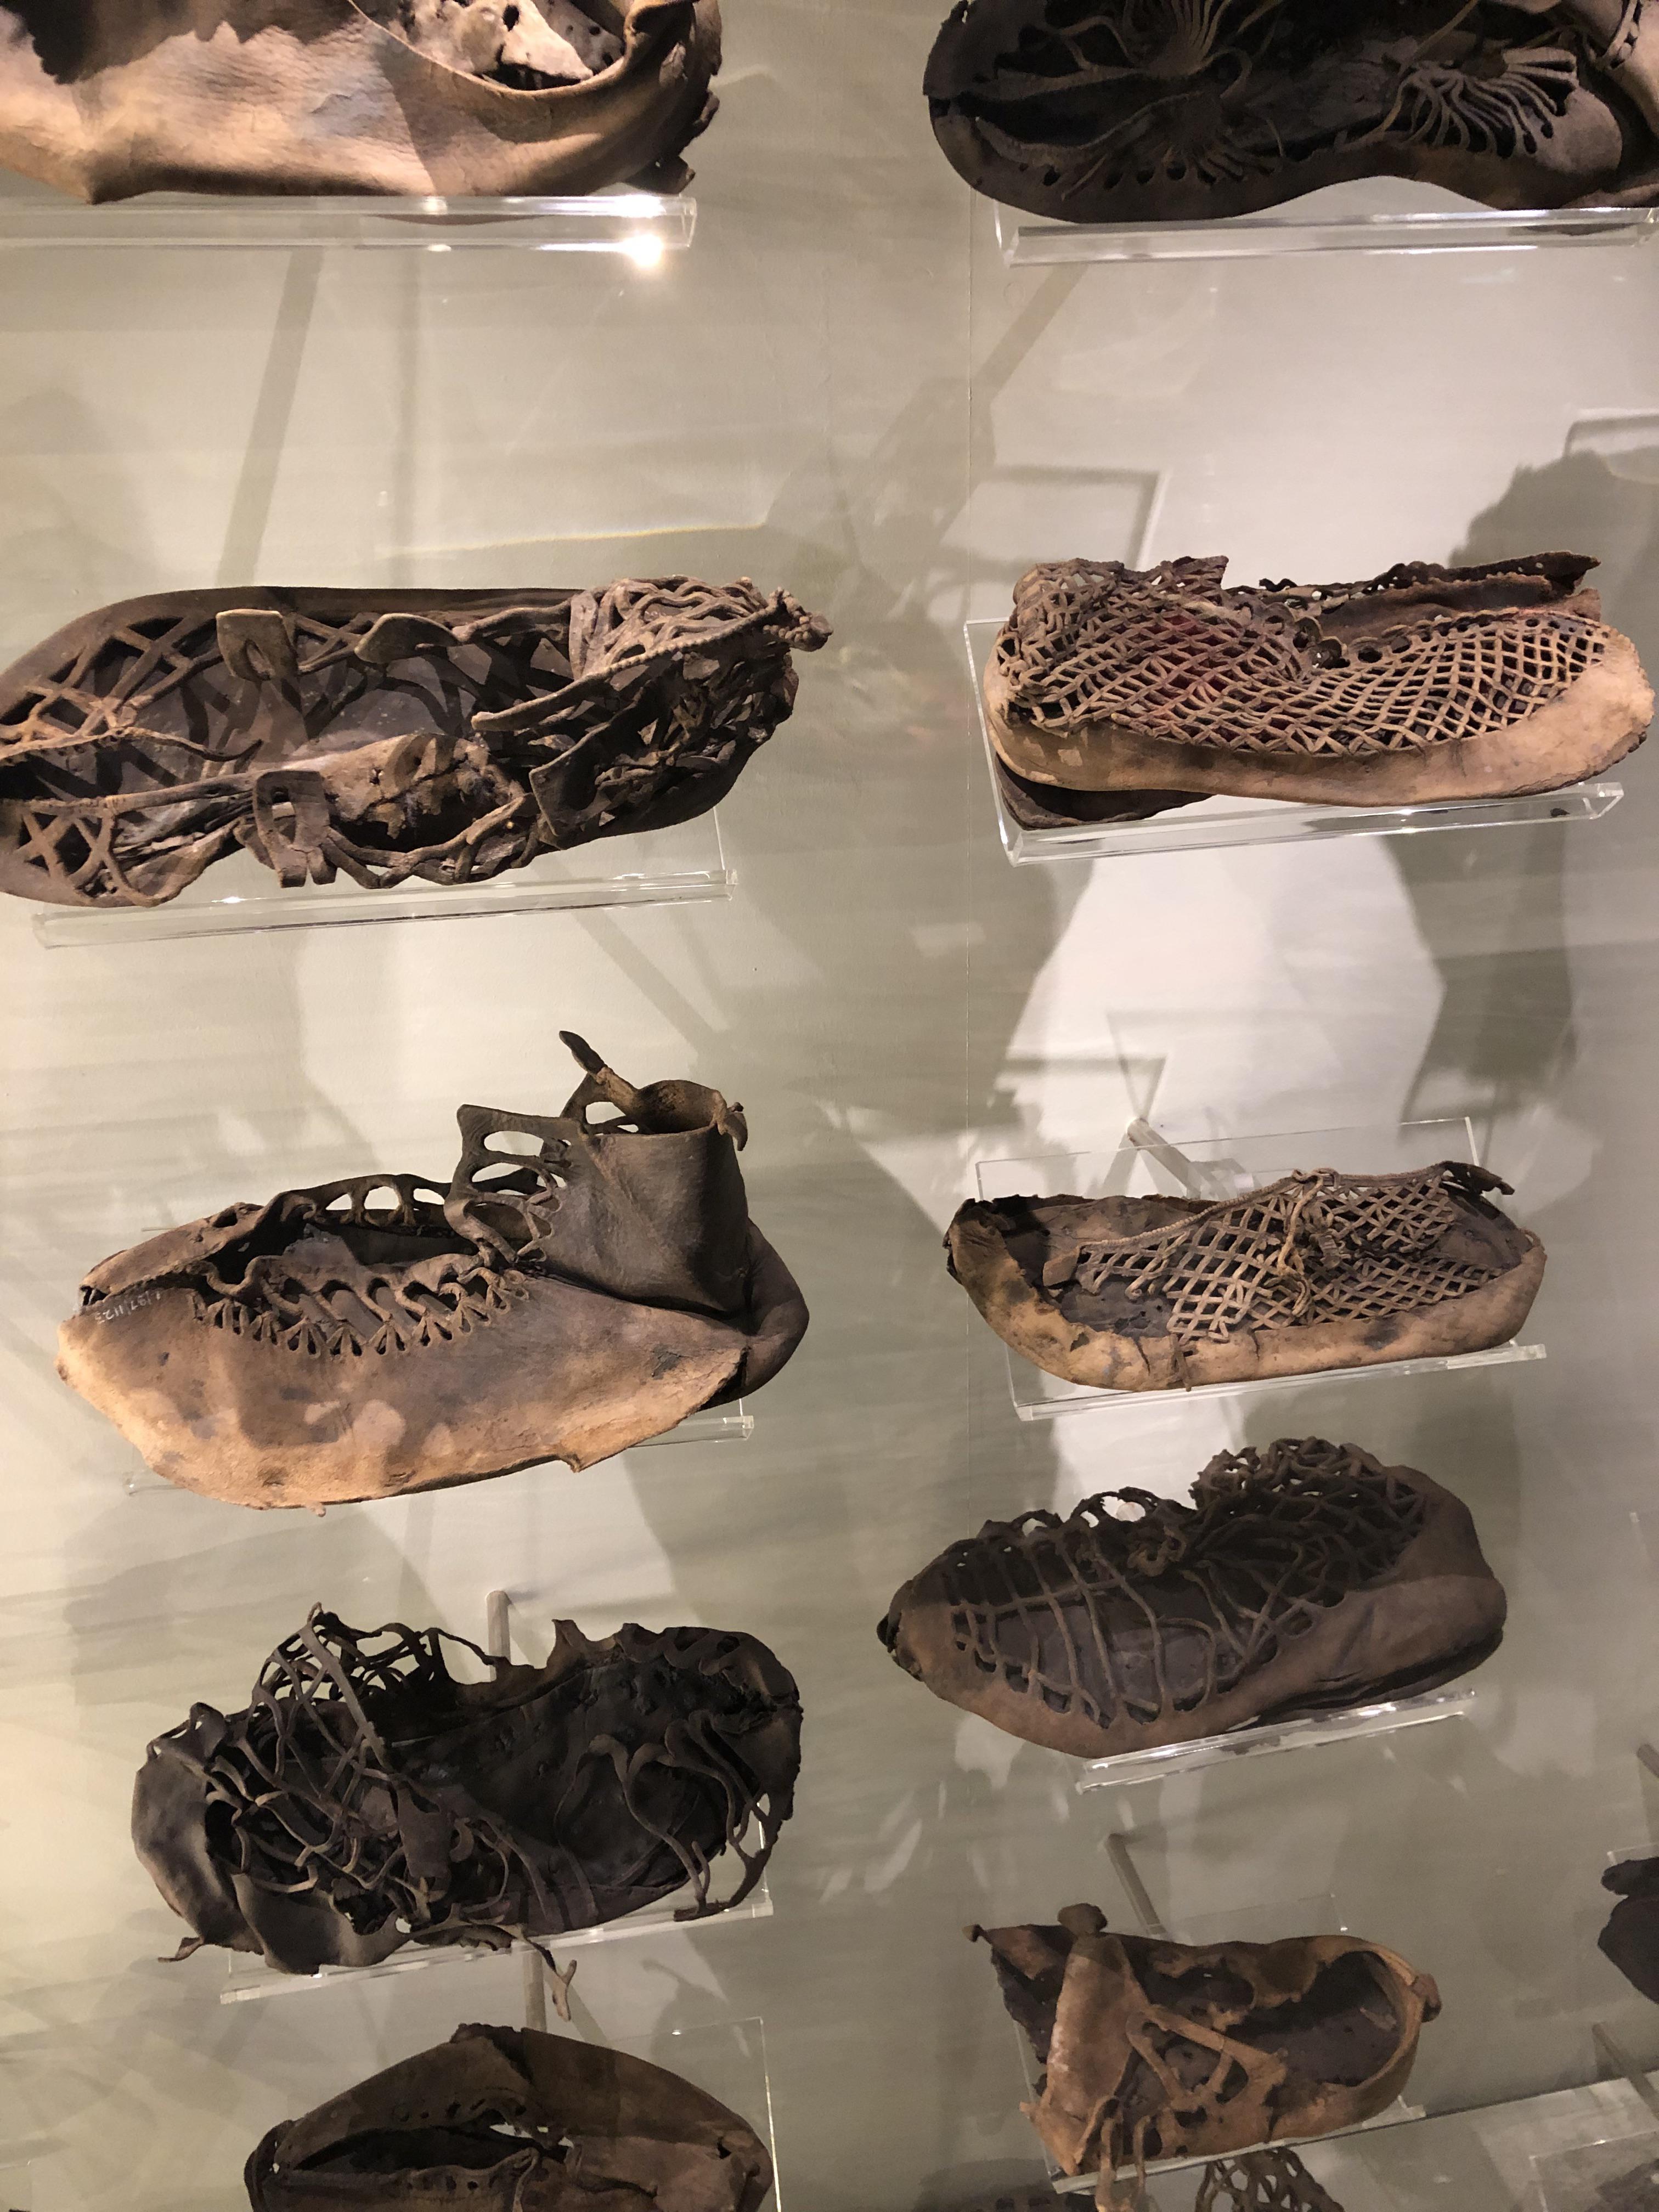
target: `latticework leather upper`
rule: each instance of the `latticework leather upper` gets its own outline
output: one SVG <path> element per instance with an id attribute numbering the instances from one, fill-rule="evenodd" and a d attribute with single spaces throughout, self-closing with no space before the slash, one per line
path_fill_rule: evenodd
<path id="1" fill-rule="evenodd" d="M 1446 571 L 1401 567 L 1369 583 L 1310 591 L 1287 585 L 1224 589 L 1224 561 L 1182 560 L 1137 573 L 1119 564 L 1073 561 L 1033 568 L 1017 586 L 1013 615 L 997 641 L 996 669 L 1011 720 L 1041 732 L 1071 732 L 1087 723 L 1110 722 L 1145 735 L 1233 753 L 1363 756 L 1429 750 L 1511 727 L 1557 699 L 1603 658 L 1612 631 L 1571 602 L 1452 612 L 1402 606 L 1399 626 L 1352 642 L 1326 632 L 1334 612 L 1367 595 L 1407 592 Z M 1539 574 L 1542 563 L 1516 562 L 1503 573 Z"/>
<path id="2" fill-rule="evenodd" d="M 1044 1288 L 1063 1304 L 1073 1289 L 1097 1300 L 1110 1291 L 1125 1303 L 1155 1306 L 1162 1329 L 1177 1342 L 1223 1341 L 1241 1329 L 1297 1323 L 1368 1321 L 1455 1299 L 1504 1273 L 1505 1264 L 1496 1251 L 1483 1251 L 1453 1235 L 1477 1213 L 1504 1222 L 1481 1194 L 1510 1188 L 1487 1170 L 1447 1161 L 1426 1169 L 1371 1178 L 1327 1170 L 1293 1175 L 1164 1229 L 1079 1244 L 1056 1253 L 1044 1271 Z"/>

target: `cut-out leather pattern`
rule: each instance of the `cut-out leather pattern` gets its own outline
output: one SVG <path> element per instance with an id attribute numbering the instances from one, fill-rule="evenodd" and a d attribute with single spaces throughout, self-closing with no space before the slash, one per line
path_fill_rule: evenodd
<path id="1" fill-rule="evenodd" d="M 793 1802 L 801 1713 L 793 1680 L 765 1646 L 744 1635 L 691 1627 L 654 1633 L 632 1625 L 595 1644 L 564 1621 L 545 1668 L 515 1666 L 434 1629 L 354 1630 L 319 1607 L 263 1668 L 248 1709 L 228 1717 L 198 1705 L 185 1724 L 153 1743 L 135 1802 L 135 1841 L 170 1901 L 185 1913 L 208 1867 L 207 1905 L 195 1912 L 198 1939 L 263 1951 L 273 1965 L 302 1973 L 324 1962 L 365 1964 L 410 1942 L 502 1946 L 598 1924 L 687 1887 L 692 1900 L 676 1917 L 697 1920 L 743 1901 L 759 1881 Z M 468 1652 L 489 1668 L 489 1681 L 468 1684 L 451 1674 L 450 1653 Z M 735 1863 L 739 1879 L 724 1898 L 712 1887 L 719 1865 Z"/>
<path id="2" fill-rule="evenodd" d="M 464 2203 L 471 2212 L 574 2212 L 580 2205 L 652 2207 L 653 2212 L 757 2212 L 771 2187 L 772 2160 L 752 2125 L 698 2087 L 629 2053 L 568 2037 L 471 2024 L 458 2028 L 449 2043 L 398 2063 L 305 2116 L 272 2129 L 248 2159 L 244 2177 L 253 2212 L 339 2212 L 339 2207 Z"/>
<path id="3" fill-rule="evenodd" d="M 350 614 L 314 611 L 331 595 L 268 593 L 240 609 L 208 593 L 117 608 L 71 626 L 46 665 L 0 678 L 0 839 L 8 888 L 42 899 L 95 906 L 156 906 L 173 898 L 216 859 L 243 847 L 291 888 L 345 876 L 366 890 L 393 888 L 414 878 L 448 887 L 487 880 L 554 851 L 688 818 L 714 805 L 792 709 L 798 688 L 790 652 L 821 647 L 829 630 L 782 592 L 766 597 L 745 579 L 725 588 L 678 578 L 618 582 L 597 593 L 528 592 L 519 604 L 499 595 L 471 618 L 434 597 L 430 615 L 359 605 Z"/>
<path id="4" fill-rule="evenodd" d="M 1099 1493 L 1063 1517 L 1042 1510 L 988 1530 L 945 1555 L 944 1578 L 958 1600 L 951 1615 L 957 1644 L 980 1668 L 1058 1713 L 1081 1711 L 1103 1726 L 1126 1711 L 1148 1728 L 1169 1715 L 1199 1710 L 1265 1666 L 1346 1595 L 1391 1569 L 1424 1525 L 1424 1496 L 1355 1447 L 1312 1439 L 1281 1439 L 1266 1449 L 1221 1453 L 1200 1475 L 1190 1506 L 1134 1488 Z M 1170 1638 L 1178 1632 L 1182 1656 L 1178 1677 L 1169 1661 Z"/>
<path id="5" fill-rule="evenodd" d="M 1074 222 L 1176 220 L 1263 209 L 1324 184 L 1379 174 L 1423 178 L 1504 207 L 1558 204 L 1602 194 L 1650 198 L 1659 162 L 1641 0 L 1630 0 L 1609 38 L 1603 11 L 1574 0 L 1521 10 L 1492 0 L 1370 0 L 1333 16 L 1321 0 L 960 0 L 939 34 L 925 80 L 936 133 L 950 159 L 970 183 L 1030 211 Z"/>
<path id="6" fill-rule="evenodd" d="M 1439 1249 L 1479 1210 L 1492 1217 L 1483 1194 L 1510 1188 L 1490 1172 L 1462 1163 L 1445 1162 L 1427 1169 L 1374 1177 L 1344 1176 L 1329 1170 L 1296 1175 L 1206 1210 L 1176 1226 L 1097 1243 L 1086 1241 L 1049 1261 L 1044 1288 L 1062 1294 L 1071 1284 L 1096 1298 L 1111 1285 L 1133 1300 L 1154 1300 L 1168 1312 L 1167 1332 L 1176 1340 L 1222 1341 L 1237 1331 L 1276 1325 L 1373 1320 L 1455 1298 L 1504 1272 L 1497 1253 L 1487 1261 Z"/>
<path id="7" fill-rule="evenodd" d="M 1612 630 L 1570 597 L 1590 562 L 1546 556 L 1482 570 L 1449 572 L 1422 564 L 1401 566 L 1367 583 L 1313 589 L 1286 584 L 1225 589 L 1224 560 L 1176 560 L 1145 572 L 1079 560 L 1038 567 L 1022 578 L 995 652 L 1011 720 L 1059 732 L 1091 722 L 1117 723 L 1152 737 L 1225 752 L 1357 757 L 1435 750 L 1513 727 L 1558 698 L 1604 657 Z M 1568 594 L 1559 603 L 1456 611 L 1456 601 L 1488 577 L 1559 581 Z M 1343 620 L 1389 593 L 1401 596 L 1398 620 L 1372 634 L 1345 637 Z M 1443 580 L 1449 606 L 1423 606 Z"/>
<path id="8" fill-rule="evenodd" d="M 1206 2164 L 1195 2197 L 1194 2212 L 1343 2212 L 1343 2208 L 1309 2171 L 1295 2151 L 1279 2148 Z"/>
<path id="9" fill-rule="evenodd" d="M 1421 2027 L 1440 2010 L 1436 1984 L 1390 1951 L 1348 1936 L 1317 1936 L 1268 1944 L 1225 1943 L 1202 1948 L 1109 1932 L 1098 1909 L 1082 1904 L 1062 1911 L 1057 1924 L 968 1930 L 990 1945 L 1005 2002 L 1043 2069 L 1038 2100 L 1026 2109 L 1051 2156 L 1067 2175 L 1098 2174 L 1096 2203 L 1114 2212 L 1141 2203 L 1147 2166 L 1163 2158 L 1220 2158 L 1357 2125 L 1391 2104 L 1408 2077 Z"/>

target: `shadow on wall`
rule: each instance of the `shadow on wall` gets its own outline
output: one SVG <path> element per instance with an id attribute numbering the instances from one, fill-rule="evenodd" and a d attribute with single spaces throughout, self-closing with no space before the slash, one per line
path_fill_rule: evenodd
<path id="1" fill-rule="evenodd" d="M 1413 1115 L 1468 1111 L 1489 1127 L 1547 1099 L 1574 1067 L 1572 972 L 1565 939 L 1565 882 L 1570 859 L 1613 863 L 1651 833 L 1650 759 L 1642 752 L 1619 771 L 1628 795 L 1610 820 L 1575 835 L 1589 842 L 1582 854 L 1559 829 L 1506 831 L 1500 836 L 1397 838 L 1388 842 L 1444 987 L 1441 1006 L 1407 1100 Z M 1653 445 L 1608 460 L 1595 452 L 1575 448 L 1576 429 L 1562 460 L 1518 472 L 1501 500 L 1474 519 L 1451 562 L 1474 565 L 1522 553 L 1562 550 L 1597 554 L 1602 564 L 1589 580 L 1600 591 L 1607 620 L 1633 639 L 1650 674 L 1659 668 L 1659 417 L 1652 418 Z M 1524 915 L 1524 946 L 1486 951 L 1470 949 L 1471 924 L 1498 916 L 1510 923 Z"/>

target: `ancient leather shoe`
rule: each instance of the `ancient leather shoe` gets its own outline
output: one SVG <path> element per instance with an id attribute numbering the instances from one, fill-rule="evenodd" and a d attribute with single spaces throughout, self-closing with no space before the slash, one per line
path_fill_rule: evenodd
<path id="1" fill-rule="evenodd" d="M 1598 1940 L 1598 1948 L 1636 1989 L 1649 2000 L 1659 2004 L 1659 1858 L 1624 1861 L 1602 1873 L 1602 1887 L 1619 1899 Z"/>
<path id="2" fill-rule="evenodd" d="M 552 1459 L 580 1469 L 763 1384 L 786 1363 L 807 1327 L 805 1304 L 783 1263 L 750 1222 L 737 1154 L 747 1134 L 741 1111 L 702 1085 L 675 1080 L 635 1090 L 568 1032 L 564 1037 L 588 1073 L 556 1120 L 465 1106 L 459 1115 L 464 1152 L 447 1189 L 419 1175 L 372 1174 L 226 1208 L 104 1261 L 82 1283 L 81 1310 L 61 1328 L 59 1373 L 118 1425 L 158 1474 L 184 1487 L 252 1507 L 324 1505 L 447 1486 Z M 495 1141 L 517 1133 L 538 1147 L 530 1157 Z M 590 1119 L 600 1102 L 617 1110 L 606 1121 Z"/>
<path id="3" fill-rule="evenodd" d="M 1487 1170 L 1456 1161 L 1431 1167 L 1374 1176 L 1300 1172 L 1220 1204 L 1169 1197 L 1012 1197 L 963 1205 L 946 1233 L 949 1266 L 985 1319 L 1012 1348 L 1054 1376 L 1095 1388 L 1148 1391 L 1474 1352 L 1510 1340 L 1524 1322 L 1544 1271 L 1543 1246 L 1490 1202 L 1486 1194 L 1510 1188 Z"/>
<path id="4" fill-rule="evenodd" d="M 1050 2156 L 1068 2176 L 1099 2172 L 1098 2204 L 1134 2203 L 1146 2166 L 1158 2159 L 1212 2158 L 1353 2126 L 1384 2110 L 1401 2092 L 1413 2066 L 1420 2027 L 1440 2010 L 1436 1984 L 1393 1953 L 1345 1934 L 1200 1948 L 1109 1932 L 1098 1910 L 1083 1904 L 1061 1912 L 1059 1924 L 969 1930 L 990 1944 L 1005 2002 L 1044 2069 L 1037 2103 L 1026 2108 Z M 1121 2191 L 1116 2176 L 1128 2167 L 1138 2180 Z"/>
<path id="5" fill-rule="evenodd" d="M 973 186 L 1021 210 L 1079 222 L 1191 222 L 1259 210 L 1324 185 L 1378 175 L 1413 178 L 1501 208 L 1650 202 L 1659 191 L 1659 29 L 1640 0 L 1358 0 L 1334 12 L 1327 0 L 959 0 L 937 38 L 925 84 L 936 135 L 951 163 Z"/>
<path id="6" fill-rule="evenodd" d="M 715 112 L 709 85 L 720 64 L 720 21 L 715 0 L 0 0 L 0 163 L 93 202 L 154 191 L 468 196 L 586 194 L 621 182 L 676 190 L 690 174 L 679 155 Z"/>
<path id="7" fill-rule="evenodd" d="M 1468 1508 L 1427 1477 L 1408 1468 L 1386 1468 L 1357 1446 L 1284 1438 L 1265 1449 L 1220 1453 L 1197 1478 L 1190 1506 L 1134 1489 L 1098 1494 L 1063 1518 L 1046 1510 L 985 1526 L 977 1537 L 953 1546 L 898 1591 L 879 1634 L 897 1662 L 939 1697 L 1030 1742 L 1090 1759 L 1191 1741 L 1255 1722 L 1286 1719 L 1424 1691 L 1467 1673 L 1497 1648 L 1505 1615 L 1504 1593 L 1483 1558 Z"/>
<path id="8" fill-rule="evenodd" d="M 771 2158 L 747 2122 L 679 2076 L 625 2053 L 565 2037 L 469 2024 L 443 2045 L 387 2069 L 305 2116 L 272 2129 L 249 2159 L 244 2177 L 253 2212 L 429 2212 L 428 2208 L 465 2205 L 471 2212 L 617 2212 L 647 2204 L 656 2212 L 757 2212 L 772 2184 Z"/>
<path id="9" fill-rule="evenodd" d="M 766 1646 L 749 1636 L 695 1627 L 653 1632 L 632 1624 L 595 1643 L 563 1621 L 545 1667 L 515 1666 L 434 1629 L 356 1631 L 320 1608 L 265 1663 L 247 1709 L 227 1717 L 204 1703 L 151 1746 L 134 1789 L 134 1846 L 165 1899 L 194 1931 L 179 1957 L 206 1943 L 258 1954 L 283 1972 L 374 1965 L 406 1944 L 501 1947 L 599 1925 L 684 1891 L 683 1920 L 702 1918 L 743 1901 L 760 1879 L 792 1804 L 799 1762 L 800 1707 L 794 1680 Z M 449 1652 L 468 1652 L 492 1670 L 485 1682 L 454 1679 Z M 720 1866 L 740 1870 L 729 1895 L 712 1893 Z"/>
<path id="10" fill-rule="evenodd" d="M 552 852 L 684 821 L 713 807 L 793 708 L 798 685 L 790 652 L 822 647 L 829 629 L 784 593 L 674 578 L 617 582 L 597 592 L 199 592 L 128 601 L 73 622 L 0 676 L 0 889 L 52 902 L 94 907 L 160 906 L 222 856 L 244 848 L 290 887 L 345 876 L 371 890 L 418 878 L 446 886 L 484 880 Z"/>
<path id="11" fill-rule="evenodd" d="M 1179 559 L 1144 572 L 1079 559 L 1033 568 L 1021 580 L 983 678 L 986 714 L 1007 804 L 1026 825 L 1133 817 L 1213 793 L 1367 807 L 1488 798 L 1552 790 L 1604 771 L 1643 741 L 1655 702 L 1632 643 L 1602 621 L 1598 595 L 1580 586 L 1592 560 L 1551 553 L 1470 569 L 1402 564 L 1365 583 L 1224 587 L 1224 559 Z"/>

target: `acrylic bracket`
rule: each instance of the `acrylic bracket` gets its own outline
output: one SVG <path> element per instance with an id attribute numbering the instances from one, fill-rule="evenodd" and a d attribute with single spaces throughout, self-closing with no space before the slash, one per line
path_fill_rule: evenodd
<path id="1" fill-rule="evenodd" d="M 549 1955 L 642 1936 L 685 1931 L 689 1924 L 678 1917 L 681 1892 L 611 1922 L 511 1947 L 521 1957 L 526 2026 L 546 2026 L 550 1976 L 557 1976 L 552 2005 L 561 2019 L 570 2020 L 570 1988 L 576 1968 L 550 1968 Z M 322 1967 L 311 1975 L 289 1974 L 273 1969 L 261 1958 L 237 1953 L 228 1954 L 226 1982 L 220 1993 L 221 2004 L 252 2001 L 424 1970 L 441 1965 L 468 1966 L 502 1956 L 501 1951 L 453 1946 L 410 1946 L 379 1965 L 364 1967 Z M 494 1589 L 486 1596 L 484 1648 L 492 1656 L 510 1656 L 513 1629 L 511 1593 Z M 773 1917 L 775 1909 L 765 1876 L 744 1903 L 696 1922 L 697 1929 Z"/>
<path id="2" fill-rule="evenodd" d="M 1391 1735 L 1445 1720 L 1469 1717 L 1477 1702 L 1473 1688 L 1461 1687 L 1358 1706 L 1328 1715 L 1279 1723 L 1261 1723 L 1224 1734 L 1089 1762 L 1074 1787 L 1080 1793 L 1168 1780 L 1254 1756 L 1322 1747 L 1368 1737 Z"/>
<path id="3" fill-rule="evenodd" d="M 1019 823 L 1008 809 L 986 714 L 982 676 L 1003 625 L 1000 621 L 975 621 L 964 624 L 971 682 L 994 798 L 1000 842 L 1009 860 L 1016 865 L 1116 858 L 1207 848 L 1307 842 L 1352 836 L 1372 836 L 1595 820 L 1610 811 L 1623 797 L 1622 783 L 1606 777 L 1547 793 L 1468 801 L 1440 801 L 1392 807 L 1346 807 L 1217 795 L 1138 821 L 1034 828 Z"/>
<path id="4" fill-rule="evenodd" d="M 1142 1117 L 1130 1121 L 1112 1152 L 1059 1154 L 1036 1159 L 981 1160 L 975 1169 L 977 1196 L 987 1203 L 1013 1196 L 1124 1195 L 1133 1180 L 1162 1194 L 1220 1202 L 1290 1172 L 1315 1165 L 1358 1173 L 1384 1173 L 1452 1158 L 1479 1162 L 1479 1147 L 1468 1117 L 1373 1129 L 1322 1130 L 1176 1140 Z M 1242 1382 L 1201 1384 L 1184 1390 L 1119 1391 L 1076 1382 L 1049 1374 L 1008 1347 L 1006 1356 L 1011 1395 L 1018 1418 L 1033 1422 L 1079 1413 L 1284 1393 L 1311 1386 L 1347 1386 L 1371 1377 L 1412 1376 L 1496 1367 L 1543 1360 L 1545 1346 L 1510 1342 L 1480 1351 L 1383 1362 Z"/>
<path id="5" fill-rule="evenodd" d="M 364 195 L 309 196 L 149 193 L 124 204 L 89 207 L 9 178 L 0 189 L 0 252 L 73 248 L 292 251 L 322 247 L 433 254 L 499 251 L 617 256 L 646 272 L 692 245 L 698 206 L 695 198 L 619 189 L 586 195 L 457 198 Z"/>

